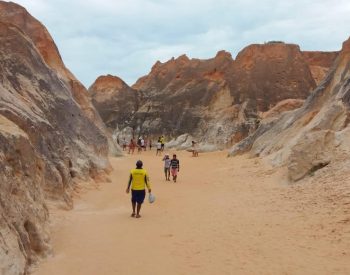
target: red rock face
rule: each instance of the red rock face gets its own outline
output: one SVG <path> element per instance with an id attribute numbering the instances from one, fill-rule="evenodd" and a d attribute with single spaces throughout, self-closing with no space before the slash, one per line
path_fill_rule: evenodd
<path id="1" fill-rule="evenodd" d="M 110 75 L 105 75 L 107 76 L 102 76 L 98 77 L 94 83 L 90 88 L 94 90 L 97 89 L 102 90 L 106 90 L 113 89 L 122 90 L 128 87 L 128 86 L 123 80 L 118 77 Z"/>
<path id="2" fill-rule="evenodd" d="M 152 93 L 152 91 L 161 92 L 168 88 L 175 89 L 182 86 L 186 83 L 193 81 L 197 81 L 199 79 L 220 81 L 224 79 L 225 70 L 227 70 L 232 66 L 233 62 L 231 54 L 223 51 L 220 51 L 215 58 L 206 60 L 194 59 L 189 59 L 185 54 L 177 58 L 173 58 L 165 63 L 156 62 L 151 71 L 150 74 L 139 79 L 132 87 L 135 89 L 143 91 L 147 91 L 147 93 Z"/>
<path id="3" fill-rule="evenodd" d="M 107 126 L 113 129 L 128 127 L 138 129 L 138 134 L 157 136 L 164 134 L 169 138 L 177 137 L 183 134 L 189 134 L 197 139 L 207 143 L 212 143 L 222 148 L 247 136 L 257 126 L 260 112 L 265 112 L 282 100 L 289 99 L 305 99 L 316 86 L 308 66 L 298 46 L 281 43 L 270 43 L 262 45 L 252 45 L 242 50 L 234 61 L 230 53 L 223 51 L 219 52 L 214 58 L 206 60 L 190 59 L 185 55 L 170 60 L 164 63 L 158 62 L 153 66 L 150 74 L 139 79 L 132 87 L 138 91 L 138 100 L 134 100 L 133 111 L 124 116 L 122 120 L 112 113 L 104 113 L 103 118 L 108 117 Z M 128 89 L 116 83 L 115 93 L 108 94 L 110 98 L 120 95 L 120 89 Z M 95 103 L 100 101 L 99 110 L 114 109 L 110 106 L 105 108 L 95 93 L 93 97 Z M 89 91 L 99 90 L 104 84 L 97 81 Z M 118 114 L 122 117 L 123 110 L 118 107 Z M 124 99 L 120 99 L 118 105 L 123 106 Z M 127 123 L 123 123 L 128 116 Z"/>
<path id="4" fill-rule="evenodd" d="M 280 101 L 285 99 L 306 98 L 309 94 L 316 86 L 315 82 L 303 57 L 298 46 L 296 45 L 280 43 L 269 43 L 258 45 L 251 45 L 242 50 L 238 55 L 236 59 L 231 81 L 232 90 L 234 91 L 237 102 L 244 100 L 249 100 L 257 110 L 259 112 L 265 112 Z"/>
<path id="5" fill-rule="evenodd" d="M 339 53 L 340 52 L 330 52 L 308 51 L 303 51 L 302 53 L 305 60 L 309 66 L 311 73 L 317 84 L 320 84 L 327 74 L 330 68 L 333 64 Z"/>
<path id="6" fill-rule="evenodd" d="M 138 103 L 140 99 L 139 93 L 135 90 L 131 88 L 123 81 L 119 78 L 111 75 L 105 76 L 100 76 L 89 89 L 89 92 L 92 98 L 92 102 L 100 114 L 104 122 L 109 126 L 113 128 L 119 126 L 126 127 L 128 122 L 138 107 Z"/>

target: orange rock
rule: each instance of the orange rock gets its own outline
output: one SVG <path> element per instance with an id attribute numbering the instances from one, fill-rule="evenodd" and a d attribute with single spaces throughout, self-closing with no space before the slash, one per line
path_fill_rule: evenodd
<path id="1" fill-rule="evenodd" d="M 242 50 L 234 61 L 230 53 L 223 51 L 218 52 L 215 57 L 207 60 L 191 59 L 183 55 L 163 63 L 157 61 L 149 74 L 140 79 L 131 87 L 139 93 L 132 92 L 131 88 L 124 85 L 122 81 L 107 77 L 98 78 L 91 88 L 94 104 L 109 127 L 120 132 L 129 127 L 141 134 L 148 134 L 155 137 L 164 134 L 170 139 L 186 134 L 190 135 L 201 142 L 215 144 L 214 148 L 223 148 L 246 137 L 250 133 L 256 129 L 260 112 L 265 112 L 282 100 L 305 99 L 316 86 L 308 66 L 298 46 L 284 43 L 269 43 L 261 45 L 251 45 Z M 123 109 L 124 105 L 129 107 Z"/>
<path id="2" fill-rule="evenodd" d="M 331 52 L 309 51 L 303 51 L 302 53 L 306 61 L 310 68 L 310 70 L 317 84 L 320 84 L 327 74 L 330 68 L 333 64 L 339 53 L 340 52 Z"/>

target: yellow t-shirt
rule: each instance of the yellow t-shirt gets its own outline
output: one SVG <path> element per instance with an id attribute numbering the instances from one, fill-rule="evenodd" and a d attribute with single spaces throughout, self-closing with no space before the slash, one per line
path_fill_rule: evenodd
<path id="1" fill-rule="evenodd" d="M 148 174 L 146 170 L 144 169 L 132 169 L 130 173 L 131 179 L 132 177 L 131 185 L 131 189 L 134 190 L 145 190 L 146 185 L 149 190 L 150 188 L 150 183 Z"/>

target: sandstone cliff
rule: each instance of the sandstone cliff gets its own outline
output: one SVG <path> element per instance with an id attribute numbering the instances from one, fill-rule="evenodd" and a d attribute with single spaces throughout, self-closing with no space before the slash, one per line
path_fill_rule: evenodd
<path id="1" fill-rule="evenodd" d="M 107 126 L 114 129 L 119 127 L 123 128 L 127 126 L 131 117 L 137 111 L 140 97 L 138 92 L 130 87 L 118 77 L 109 75 L 105 76 L 100 76 L 89 89 L 92 99 L 93 104 L 100 114 L 103 120 Z"/>
<path id="2" fill-rule="evenodd" d="M 313 77 L 318 85 L 323 81 L 325 77 L 337 57 L 339 52 L 329 52 L 309 51 L 303 51 L 302 53 L 305 60 L 309 66 L 311 72 Z"/>
<path id="3" fill-rule="evenodd" d="M 91 118 L 75 95 L 69 82 L 65 81 L 59 71 L 51 67 L 45 57 L 57 65 L 61 59 L 49 58 L 51 51 L 46 55 L 37 48 L 38 42 L 32 41 L 31 33 L 21 29 L 16 20 L 22 16 L 16 13 L 14 25 L 10 23 L 12 8 L 16 4 L 0 2 L 0 190 L 0 274 L 26 274 L 30 265 L 49 251 L 49 240 L 47 232 L 48 214 L 45 199 L 53 199 L 68 208 L 72 205 L 71 192 L 78 179 L 96 178 L 109 170 L 108 153 L 108 141 L 106 136 Z M 26 16 L 23 22 L 26 27 L 30 26 L 30 21 Z M 4 16 L 7 5 L 9 5 L 9 17 Z M 37 33 L 40 29 L 34 28 L 33 35 Z M 41 45 L 47 43 L 44 37 Z"/>
<path id="4" fill-rule="evenodd" d="M 289 180 L 296 181 L 302 179 L 314 173 L 324 167 L 328 172 L 332 171 L 333 174 L 340 170 L 347 169 L 348 156 L 350 152 L 350 129 L 349 125 L 350 105 L 350 39 L 343 44 L 342 49 L 333 66 L 326 78 L 312 93 L 301 108 L 290 112 L 284 113 L 280 118 L 261 124 L 258 130 L 253 134 L 232 148 L 230 155 L 233 155 L 244 152 L 249 151 L 254 155 L 266 157 L 275 165 L 285 165 L 288 169 Z"/>
<path id="5" fill-rule="evenodd" d="M 181 143 L 191 144 L 186 137 L 195 139 L 206 145 L 211 144 L 210 148 L 223 148 L 242 139 L 254 130 L 259 121 L 261 112 L 265 112 L 282 100 L 291 99 L 305 99 L 316 85 L 314 80 L 298 46 L 284 43 L 269 43 L 261 45 L 252 45 L 242 50 L 235 61 L 228 52 L 220 51 L 214 58 L 206 60 L 190 59 L 185 55 L 172 59 L 165 63 L 157 62 L 152 68 L 150 74 L 139 79 L 132 87 L 136 92 L 137 99 L 131 100 L 136 93 L 127 86 L 111 88 L 105 94 L 106 98 L 116 98 L 122 94 L 125 98 L 118 98 L 118 106 L 129 104 L 127 109 L 123 110 L 119 107 L 113 108 L 108 100 L 100 101 L 95 97 L 104 93 L 97 82 L 89 89 L 93 96 L 93 101 L 98 110 L 104 110 L 103 117 L 108 126 L 123 136 L 126 128 L 133 129 L 134 134 L 151 136 L 156 137 L 162 134 L 166 135 L 168 140 L 181 136 Z"/>
<path id="6" fill-rule="evenodd" d="M 82 84 L 66 67 L 63 62 L 57 47 L 51 36 L 43 24 L 28 13 L 26 9 L 19 5 L 11 2 L 6 2 L 0 1 L 0 21 L 15 25 L 30 38 L 38 50 L 47 65 L 52 68 L 63 81 L 67 82 L 75 101 L 78 103 L 85 114 L 108 138 L 110 153 L 115 154 L 120 154 L 120 149 L 113 141 L 98 113 L 91 103 L 91 99 L 86 89 Z"/>

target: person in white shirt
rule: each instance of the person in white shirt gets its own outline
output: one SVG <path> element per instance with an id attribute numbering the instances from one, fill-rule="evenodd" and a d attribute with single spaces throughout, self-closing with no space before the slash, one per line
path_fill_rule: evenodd
<path id="1" fill-rule="evenodd" d="M 164 161 L 164 171 L 166 179 L 166 181 L 170 181 L 170 169 L 171 161 L 169 157 L 170 156 L 166 154 L 162 160 Z"/>
<path id="2" fill-rule="evenodd" d="M 161 155 L 161 150 L 162 146 L 161 148 L 161 143 L 159 139 L 156 145 L 157 148 L 156 153 L 156 157 L 158 154 Z"/>

